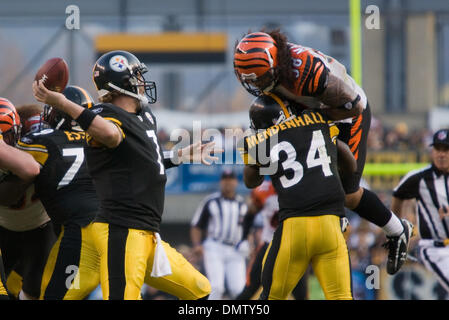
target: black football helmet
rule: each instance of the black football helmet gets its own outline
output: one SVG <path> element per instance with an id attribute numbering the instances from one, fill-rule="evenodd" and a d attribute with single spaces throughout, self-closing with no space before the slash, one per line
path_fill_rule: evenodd
<path id="1" fill-rule="evenodd" d="M 65 130 L 69 131 L 73 130 L 78 131 L 83 131 L 74 120 L 66 113 L 50 106 L 45 104 L 44 109 L 42 116 L 42 122 L 48 124 L 51 128 L 59 130 Z M 76 86 L 67 86 L 62 93 L 69 100 L 85 108 L 91 108 L 94 104 L 93 100 L 89 93 L 84 89 L 80 87 Z"/>
<path id="2" fill-rule="evenodd" d="M 249 113 L 251 125 L 249 126 L 255 131 L 268 128 L 274 125 L 278 124 L 292 116 L 292 112 L 288 102 L 282 100 L 274 94 L 270 93 L 268 94 L 263 94 L 254 99 L 250 107 Z"/>
<path id="3" fill-rule="evenodd" d="M 146 81 L 143 75 L 148 71 L 147 67 L 134 55 L 126 51 L 112 51 L 102 55 L 95 64 L 93 70 L 93 79 L 100 97 L 112 91 L 117 91 L 121 93 L 135 98 L 144 103 L 155 103 L 157 99 L 156 85 L 154 81 Z M 139 94 L 139 87 L 143 87 L 145 91 L 145 95 Z"/>

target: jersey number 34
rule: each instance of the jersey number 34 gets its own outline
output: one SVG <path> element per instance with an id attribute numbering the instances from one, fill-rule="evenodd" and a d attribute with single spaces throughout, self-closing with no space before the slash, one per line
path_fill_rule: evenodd
<path id="1" fill-rule="evenodd" d="M 284 188 L 288 188 L 300 182 L 304 174 L 304 168 L 302 164 L 296 160 L 298 154 L 292 144 L 286 141 L 282 141 L 274 146 L 270 151 L 270 159 L 272 163 L 278 162 L 280 158 L 280 154 L 283 150 L 287 155 L 287 159 L 282 162 L 281 165 L 284 171 L 291 170 L 295 173 L 289 178 L 284 174 L 279 179 Z M 323 174 L 327 177 L 333 175 L 330 167 L 331 159 L 327 153 L 325 141 L 321 129 L 313 131 L 312 139 L 307 156 L 306 161 L 307 168 L 311 168 L 321 166 Z"/>

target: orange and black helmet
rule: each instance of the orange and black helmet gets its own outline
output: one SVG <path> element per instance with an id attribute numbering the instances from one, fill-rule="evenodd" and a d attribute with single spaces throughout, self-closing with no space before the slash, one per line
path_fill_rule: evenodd
<path id="1" fill-rule="evenodd" d="M 247 91 L 256 96 L 260 95 L 263 92 L 268 92 L 275 86 L 277 79 L 277 73 L 276 69 L 278 65 L 277 53 L 278 51 L 275 40 L 269 34 L 261 32 L 256 32 L 248 34 L 242 38 L 236 47 L 234 54 L 234 69 L 237 77 Z"/>
<path id="2" fill-rule="evenodd" d="M 13 104 L 7 99 L 0 97 L 0 134 L 2 135 L 5 142 L 10 145 L 14 145 L 18 140 L 20 136 L 20 129 L 21 127 L 20 118 Z"/>

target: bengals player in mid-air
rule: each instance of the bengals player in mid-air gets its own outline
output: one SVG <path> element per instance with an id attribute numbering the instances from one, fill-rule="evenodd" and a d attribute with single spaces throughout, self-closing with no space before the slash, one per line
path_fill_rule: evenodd
<path id="1" fill-rule="evenodd" d="M 375 193 L 359 186 L 366 158 L 368 132 L 370 127 L 371 113 L 366 95 L 361 87 L 347 74 L 344 66 L 335 59 L 311 48 L 289 42 L 284 34 L 276 30 L 269 32 L 257 32 L 246 34 L 236 45 L 234 56 L 234 69 L 238 79 L 248 92 L 256 96 L 262 93 L 274 93 L 283 98 L 309 108 L 321 108 L 334 118 L 347 114 L 347 119 L 337 123 L 340 131 L 339 139 L 349 145 L 350 149 L 357 161 L 357 172 L 342 181 L 345 192 L 345 206 L 358 214 L 362 217 L 382 228 L 388 239 L 385 245 L 389 251 L 387 265 L 387 273 L 392 274 L 397 272 L 406 260 L 409 241 L 412 234 L 413 225 L 405 219 L 401 220 L 384 205 Z"/>
<path id="2" fill-rule="evenodd" d="M 287 110 L 287 104 L 274 94 L 257 96 L 250 109 L 251 122 L 258 132 L 245 138 L 240 146 L 245 165 L 244 172 L 244 180 L 247 187 L 252 188 L 259 186 L 263 181 L 265 175 L 269 175 L 278 196 L 279 208 L 279 223 L 264 257 L 262 276 L 263 289 L 260 299 L 268 299 L 285 300 L 295 287 L 311 264 L 327 300 L 345 300 L 352 299 L 351 276 L 348 251 L 340 223 L 340 218 L 344 217 L 344 194 L 336 161 L 347 158 L 353 164 L 346 167 L 355 169 L 355 160 L 348 148 L 342 148 L 337 141 L 338 129 L 320 109 L 306 109 L 298 115 L 291 115 Z M 255 118 L 261 118 L 260 114 L 270 126 L 263 125 Z M 339 152 L 345 152 L 347 156 L 337 155 L 337 147 Z"/>

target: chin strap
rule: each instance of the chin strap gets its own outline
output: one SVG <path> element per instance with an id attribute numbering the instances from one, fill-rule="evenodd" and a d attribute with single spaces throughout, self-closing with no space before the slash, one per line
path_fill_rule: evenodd
<path id="1" fill-rule="evenodd" d="M 121 93 L 135 98 L 139 100 L 141 100 L 141 96 L 139 95 L 124 89 L 117 86 L 109 82 L 108 85 L 108 86 Z"/>

